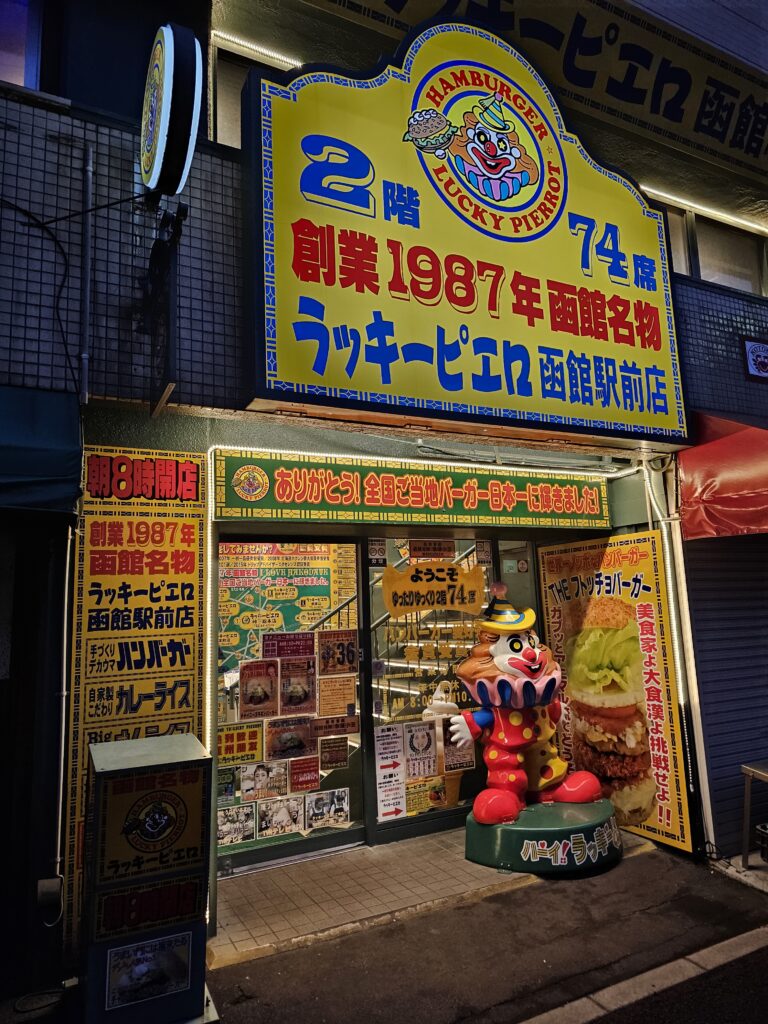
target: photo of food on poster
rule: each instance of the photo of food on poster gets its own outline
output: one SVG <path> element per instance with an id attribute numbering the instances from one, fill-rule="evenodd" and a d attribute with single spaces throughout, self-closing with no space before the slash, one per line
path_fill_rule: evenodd
<path id="1" fill-rule="evenodd" d="M 443 808 L 447 806 L 447 797 L 444 777 L 439 776 L 406 782 L 405 792 L 406 802 L 406 814 L 410 816 L 420 814 L 433 809 Z"/>
<path id="2" fill-rule="evenodd" d="M 312 734 L 313 719 L 309 717 L 274 719 L 266 722 L 266 755 L 268 760 L 290 759 L 316 753 L 317 745 L 316 740 Z"/>
<path id="3" fill-rule="evenodd" d="M 220 846 L 235 845 L 254 840 L 255 836 L 255 819 L 254 806 L 246 805 L 238 805 L 217 810 L 217 844 Z"/>
<path id="4" fill-rule="evenodd" d="M 280 660 L 280 713 L 283 717 L 288 714 L 317 714 L 317 691 L 316 660 L 313 656 L 300 658 L 284 658 Z"/>
<path id="5" fill-rule="evenodd" d="M 475 769 L 475 744 L 460 748 L 451 741 L 450 730 L 450 717 L 442 717 L 441 723 L 444 757 L 444 767 L 446 773 Z"/>
<path id="6" fill-rule="evenodd" d="M 275 659 L 241 662 L 239 669 L 239 716 L 241 720 L 274 717 L 279 713 L 279 662 Z"/>
<path id="7" fill-rule="evenodd" d="M 289 763 L 290 780 L 289 787 L 291 793 L 310 791 L 317 788 L 320 783 L 320 777 L 319 760 L 317 756 L 293 759 Z"/>
<path id="8" fill-rule="evenodd" d="M 231 767 L 219 768 L 217 774 L 217 807 L 223 807 L 234 804 L 237 786 L 237 779 L 239 768 Z"/>
<path id="9" fill-rule="evenodd" d="M 306 794 L 306 825 L 308 829 L 325 827 L 344 826 L 350 824 L 349 788 L 328 790 L 321 792 Z"/>
<path id="10" fill-rule="evenodd" d="M 357 679 L 355 675 L 321 678 L 319 682 L 319 715 L 324 717 L 354 715 L 356 704 L 356 689 Z"/>
<path id="11" fill-rule="evenodd" d="M 245 802 L 287 795 L 288 774 L 287 767 L 288 761 L 273 761 L 271 762 L 260 762 L 242 766 L 240 770 L 240 784 L 241 800 Z"/>
<path id="12" fill-rule="evenodd" d="M 437 771 L 437 748 L 435 724 L 434 720 L 420 722 L 404 723 L 404 731 L 406 762 L 406 779 L 413 779 L 429 777 L 435 775 Z"/>
<path id="13" fill-rule="evenodd" d="M 358 631 L 353 629 L 346 630 L 322 630 L 317 633 L 317 638 L 319 662 L 319 674 L 322 676 L 346 673 L 357 673 L 359 664 Z"/>
<path id="14" fill-rule="evenodd" d="M 258 821 L 258 839 L 305 831 L 304 808 L 304 795 L 291 797 L 259 801 L 257 805 Z"/>
<path id="15" fill-rule="evenodd" d="M 339 768 L 346 768 L 348 764 L 348 740 L 346 736 L 328 737 L 319 739 L 319 754 L 320 770 L 329 771 Z"/>
<path id="16" fill-rule="evenodd" d="M 650 838 L 690 851 L 691 842 L 675 668 L 670 642 L 670 625 L 660 532 L 650 531 L 600 540 L 540 548 L 540 566 L 547 640 L 566 680 L 561 750 L 577 769 L 591 770 L 601 781 L 604 794 L 612 800 L 618 823 Z"/>

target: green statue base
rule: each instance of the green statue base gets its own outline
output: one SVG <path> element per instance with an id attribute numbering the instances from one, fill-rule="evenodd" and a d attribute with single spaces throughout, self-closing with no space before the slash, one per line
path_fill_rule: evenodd
<path id="1" fill-rule="evenodd" d="M 611 802 L 605 798 L 592 803 L 578 804 L 559 803 L 537 804 L 527 807 L 513 824 L 479 825 L 470 812 L 466 822 L 466 860 L 502 870 L 543 875 L 587 875 L 617 864 L 622 856 L 622 840 Z"/>

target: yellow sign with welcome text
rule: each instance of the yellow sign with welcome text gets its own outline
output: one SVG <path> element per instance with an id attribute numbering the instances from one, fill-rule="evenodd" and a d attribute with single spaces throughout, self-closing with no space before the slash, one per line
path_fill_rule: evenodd
<path id="1" fill-rule="evenodd" d="M 629 181 L 595 163 L 565 126 L 554 99 L 538 73 L 513 48 L 482 29 L 446 23 L 423 31 L 405 52 L 401 67 L 388 67 L 373 79 L 353 79 L 334 72 L 309 72 L 282 86 L 258 77 L 249 83 L 250 184 L 259 201 L 253 223 L 255 260 L 248 292 L 265 295 L 264 314 L 256 316 L 257 397 L 583 432 L 648 436 L 675 442 L 686 432 L 663 221 Z"/>

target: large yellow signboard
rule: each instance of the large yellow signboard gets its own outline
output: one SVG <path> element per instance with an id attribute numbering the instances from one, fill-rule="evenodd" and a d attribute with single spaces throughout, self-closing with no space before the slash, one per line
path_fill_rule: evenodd
<path id="1" fill-rule="evenodd" d="M 628 181 L 596 164 L 566 129 L 554 100 L 538 73 L 512 48 L 484 30 L 445 23 L 428 29 L 413 41 L 400 68 L 390 67 L 369 81 L 319 71 L 301 76 L 285 87 L 259 78 L 250 82 L 250 185 L 256 201 L 252 294 L 265 295 L 265 310 L 255 317 L 259 397 L 570 430 L 682 439 L 685 429 L 663 222 Z"/>

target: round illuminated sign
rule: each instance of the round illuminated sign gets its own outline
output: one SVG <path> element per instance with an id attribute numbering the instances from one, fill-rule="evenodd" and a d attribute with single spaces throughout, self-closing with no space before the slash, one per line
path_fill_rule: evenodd
<path id="1" fill-rule="evenodd" d="M 195 146 L 200 115 L 202 86 L 202 55 L 199 43 L 190 29 L 170 24 L 159 28 L 153 44 L 145 88 L 142 116 L 140 158 L 142 180 L 148 189 L 169 195 L 182 191 L 188 175 Z"/>

